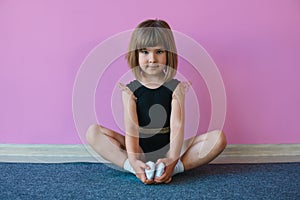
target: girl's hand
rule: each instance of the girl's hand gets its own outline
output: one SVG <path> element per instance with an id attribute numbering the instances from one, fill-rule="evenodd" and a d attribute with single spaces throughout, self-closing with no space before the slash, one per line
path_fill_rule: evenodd
<path id="1" fill-rule="evenodd" d="M 154 182 L 157 183 L 170 183 L 172 179 L 173 172 L 177 162 L 178 161 L 170 158 L 162 158 L 157 160 L 156 165 L 162 162 L 165 166 L 164 173 L 159 177 L 155 177 Z"/>
<path id="2" fill-rule="evenodd" d="M 151 179 L 152 180 L 149 180 L 146 178 L 145 169 L 149 169 L 151 168 L 142 161 L 137 159 L 130 161 L 132 167 L 134 170 L 137 178 L 138 178 L 145 184 L 152 184 L 155 182 Z"/>

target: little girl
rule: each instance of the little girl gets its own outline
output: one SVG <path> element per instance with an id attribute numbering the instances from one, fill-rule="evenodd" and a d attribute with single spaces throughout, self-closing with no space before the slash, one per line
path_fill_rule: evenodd
<path id="1" fill-rule="evenodd" d="M 172 180 L 172 176 L 176 174 L 208 163 L 218 156 L 224 149 L 226 145 L 226 139 L 223 132 L 217 130 L 193 137 L 184 142 L 184 108 L 185 94 L 191 84 L 185 82 L 181 82 L 173 78 L 176 74 L 178 60 L 176 47 L 172 31 L 169 25 L 164 20 L 147 20 L 140 23 L 134 31 L 132 35 L 126 59 L 136 79 L 125 86 L 126 85 L 120 84 L 122 91 L 122 98 L 124 109 L 125 136 L 102 126 L 96 124 L 89 127 L 86 136 L 88 142 L 97 153 L 112 163 L 134 174 L 145 184 L 160 183 L 168 183 Z"/>

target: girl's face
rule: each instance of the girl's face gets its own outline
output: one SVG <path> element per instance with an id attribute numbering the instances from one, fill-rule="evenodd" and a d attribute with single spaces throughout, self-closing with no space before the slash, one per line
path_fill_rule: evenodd
<path id="1" fill-rule="evenodd" d="M 162 47 L 158 46 L 154 47 L 150 47 L 139 50 L 139 60 L 139 65 L 141 69 L 144 74 L 149 76 L 162 75 L 164 69 L 166 65 L 167 59 L 166 52 Z"/>

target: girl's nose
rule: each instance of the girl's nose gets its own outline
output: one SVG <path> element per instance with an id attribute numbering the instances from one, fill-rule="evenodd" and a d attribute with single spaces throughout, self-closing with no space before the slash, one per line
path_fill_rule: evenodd
<path id="1" fill-rule="evenodd" d="M 148 62 L 151 63 L 155 63 L 156 61 L 155 55 L 153 53 L 149 53 Z"/>

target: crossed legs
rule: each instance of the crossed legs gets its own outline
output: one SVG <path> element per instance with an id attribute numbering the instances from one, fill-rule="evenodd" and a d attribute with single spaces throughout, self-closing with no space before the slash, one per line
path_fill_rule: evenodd
<path id="1" fill-rule="evenodd" d="M 225 134 L 221 131 L 213 131 L 191 138 L 185 141 L 183 145 L 181 159 L 185 170 L 189 170 L 202 165 L 206 164 L 210 162 L 214 159 L 225 149 L 226 145 L 226 139 Z M 86 136 L 87 141 L 92 148 L 103 158 L 120 167 L 123 168 L 124 163 L 127 158 L 127 154 L 125 144 L 125 138 L 123 135 L 96 124 L 89 127 Z"/>

